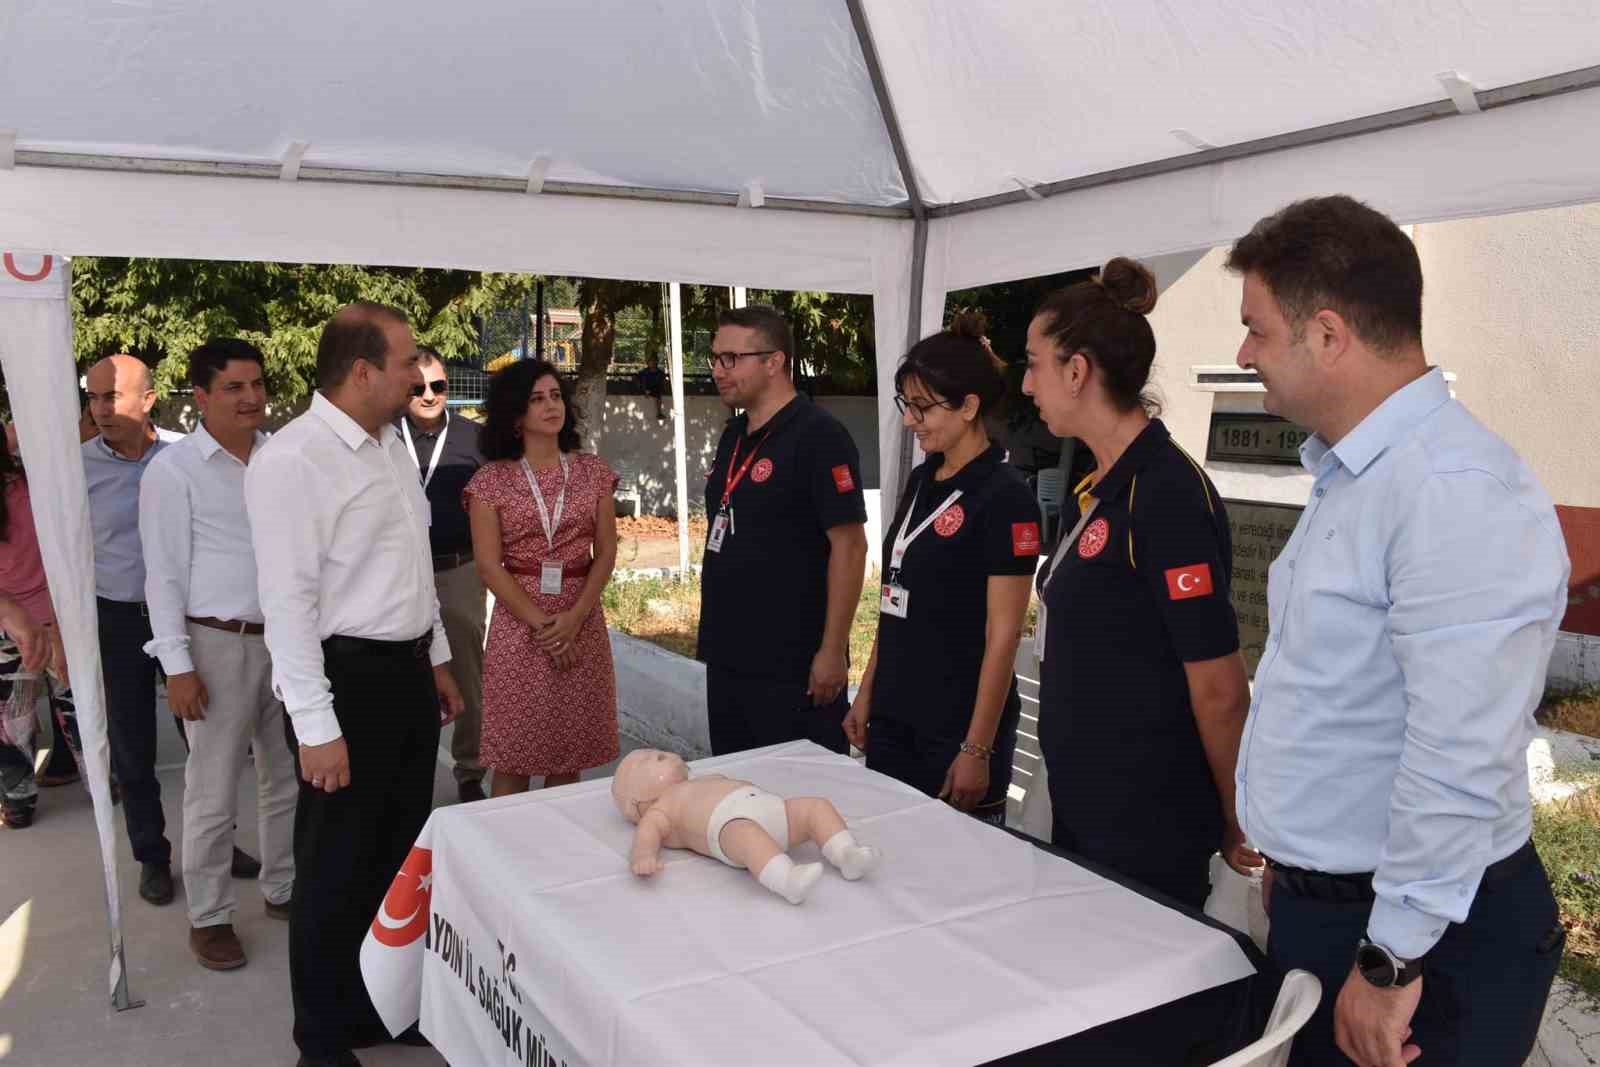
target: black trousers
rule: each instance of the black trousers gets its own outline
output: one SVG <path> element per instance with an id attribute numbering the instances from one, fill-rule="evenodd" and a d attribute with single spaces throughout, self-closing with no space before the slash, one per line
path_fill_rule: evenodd
<path id="1" fill-rule="evenodd" d="M 897 779 L 930 796 L 937 796 L 964 738 L 946 736 L 923 730 L 901 720 L 874 716 L 869 725 L 866 754 L 867 767 Z M 1015 743 L 1015 729 L 1002 726 L 995 739 L 994 751 L 989 761 L 989 787 L 984 799 L 969 812 L 978 820 L 1004 826 L 1008 790 L 1012 777 Z"/>
<path id="2" fill-rule="evenodd" d="M 97 598 L 98 630 L 105 687 L 107 728 L 112 768 L 122 791 L 122 808 L 134 859 L 142 863 L 171 863 L 171 846 L 166 837 L 159 782 L 156 776 L 157 725 L 155 694 L 158 663 L 142 649 L 152 638 L 146 605 Z"/>
<path id="3" fill-rule="evenodd" d="M 1449 925 L 1440 942 L 1425 956 L 1422 996 L 1412 1022 L 1412 1042 L 1421 1047 L 1421 1064 L 1447 1064 L 1456 1067 L 1505 1067 L 1522 1064 L 1531 1052 L 1565 938 L 1543 864 L 1530 844 L 1486 873 L 1464 923 Z M 1290 1062 L 1295 1067 L 1348 1067 L 1352 1062 L 1337 1049 L 1333 1034 L 1334 1005 L 1352 966 L 1358 939 L 1365 935 L 1372 902 L 1364 900 L 1332 900 L 1286 892 L 1281 882 L 1275 882 L 1270 903 L 1269 958 L 1285 970 L 1300 968 L 1316 974 L 1324 987 L 1319 1008 L 1296 1038 Z"/>
<path id="4" fill-rule="evenodd" d="M 440 729 L 439 706 L 428 658 L 429 638 L 397 643 L 335 636 L 324 643 L 325 671 L 331 685 L 335 713 L 350 755 L 351 785 L 330 795 L 301 779 L 294 829 L 295 884 L 291 901 L 290 960 L 295 1042 L 307 1056 L 331 1056 L 387 1037 L 359 973 L 359 948 L 393 879 L 430 814 Z M 300 751 L 291 722 L 284 717 L 290 752 Z"/>
<path id="5" fill-rule="evenodd" d="M 707 673 L 708 724 L 713 754 L 718 755 L 802 739 L 812 740 L 823 747 L 842 754 L 850 751 L 842 723 L 849 706 L 845 691 L 829 704 L 814 706 L 806 692 L 807 680 L 794 681 L 742 674 L 708 664 Z"/>

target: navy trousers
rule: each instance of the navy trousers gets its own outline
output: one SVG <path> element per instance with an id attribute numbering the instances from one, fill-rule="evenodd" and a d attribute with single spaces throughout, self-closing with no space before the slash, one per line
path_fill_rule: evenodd
<path id="1" fill-rule="evenodd" d="M 1564 933 L 1545 870 L 1531 844 L 1487 872 L 1465 922 L 1452 925 L 1425 958 L 1422 997 L 1412 1021 L 1412 1041 L 1421 1048 L 1420 1067 L 1512 1067 L 1523 1063 L 1531 1051 L 1564 944 Z M 1295 1040 L 1290 1067 L 1348 1067 L 1352 1062 L 1334 1044 L 1333 1017 L 1335 1002 L 1353 964 L 1358 939 L 1365 935 L 1372 902 L 1322 899 L 1287 892 L 1277 882 L 1270 901 L 1269 957 L 1286 971 L 1295 967 L 1314 973 L 1322 982 L 1323 996 L 1317 1011 Z"/>

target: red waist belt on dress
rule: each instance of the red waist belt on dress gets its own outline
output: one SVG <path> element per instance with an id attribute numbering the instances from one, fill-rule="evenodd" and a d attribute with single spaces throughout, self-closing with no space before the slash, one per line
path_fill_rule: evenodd
<path id="1" fill-rule="evenodd" d="M 563 570 L 563 579 L 587 576 L 592 566 L 592 559 L 583 561 L 565 564 Z M 534 576 L 541 576 L 541 565 L 537 564 L 523 566 L 502 561 L 502 565 L 505 570 L 515 575 Z"/>

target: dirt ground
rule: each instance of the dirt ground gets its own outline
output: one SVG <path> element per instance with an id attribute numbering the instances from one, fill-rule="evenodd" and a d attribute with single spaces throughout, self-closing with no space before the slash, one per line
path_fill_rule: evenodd
<path id="1" fill-rule="evenodd" d="M 676 567 L 679 563 L 676 519 L 645 516 L 640 518 L 624 517 L 618 519 L 619 542 L 617 568 L 631 570 Z M 699 562 L 702 556 L 707 527 L 705 518 L 691 515 L 689 522 L 689 546 L 691 563 Z"/>

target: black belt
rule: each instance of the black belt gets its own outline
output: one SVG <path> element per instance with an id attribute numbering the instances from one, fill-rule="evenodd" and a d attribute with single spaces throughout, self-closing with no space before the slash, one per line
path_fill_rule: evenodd
<path id="1" fill-rule="evenodd" d="M 362 657 L 378 657 L 394 659 L 419 659 L 425 661 L 430 659 L 432 636 L 430 632 L 419 637 L 405 640 L 386 640 L 343 635 L 333 635 L 321 641 L 325 655 Z"/>
<path id="2" fill-rule="evenodd" d="M 1346 902 L 1370 902 L 1375 900 L 1372 872 L 1335 874 L 1291 867 L 1267 858 L 1266 862 L 1273 872 L 1273 892 L 1285 891 L 1292 895 L 1323 900 Z M 1494 884 L 1518 872 L 1536 853 L 1531 839 L 1512 854 L 1486 867 L 1481 884 Z"/>
<path id="3" fill-rule="evenodd" d="M 149 613 L 148 604 L 144 601 L 125 602 L 97 596 L 97 601 L 100 606 L 131 613 L 136 612 L 144 617 L 148 617 Z"/>
<path id="4" fill-rule="evenodd" d="M 454 569 L 463 565 L 473 562 L 474 558 L 471 552 L 465 552 L 434 554 L 432 558 L 432 566 L 435 573 Z"/>

